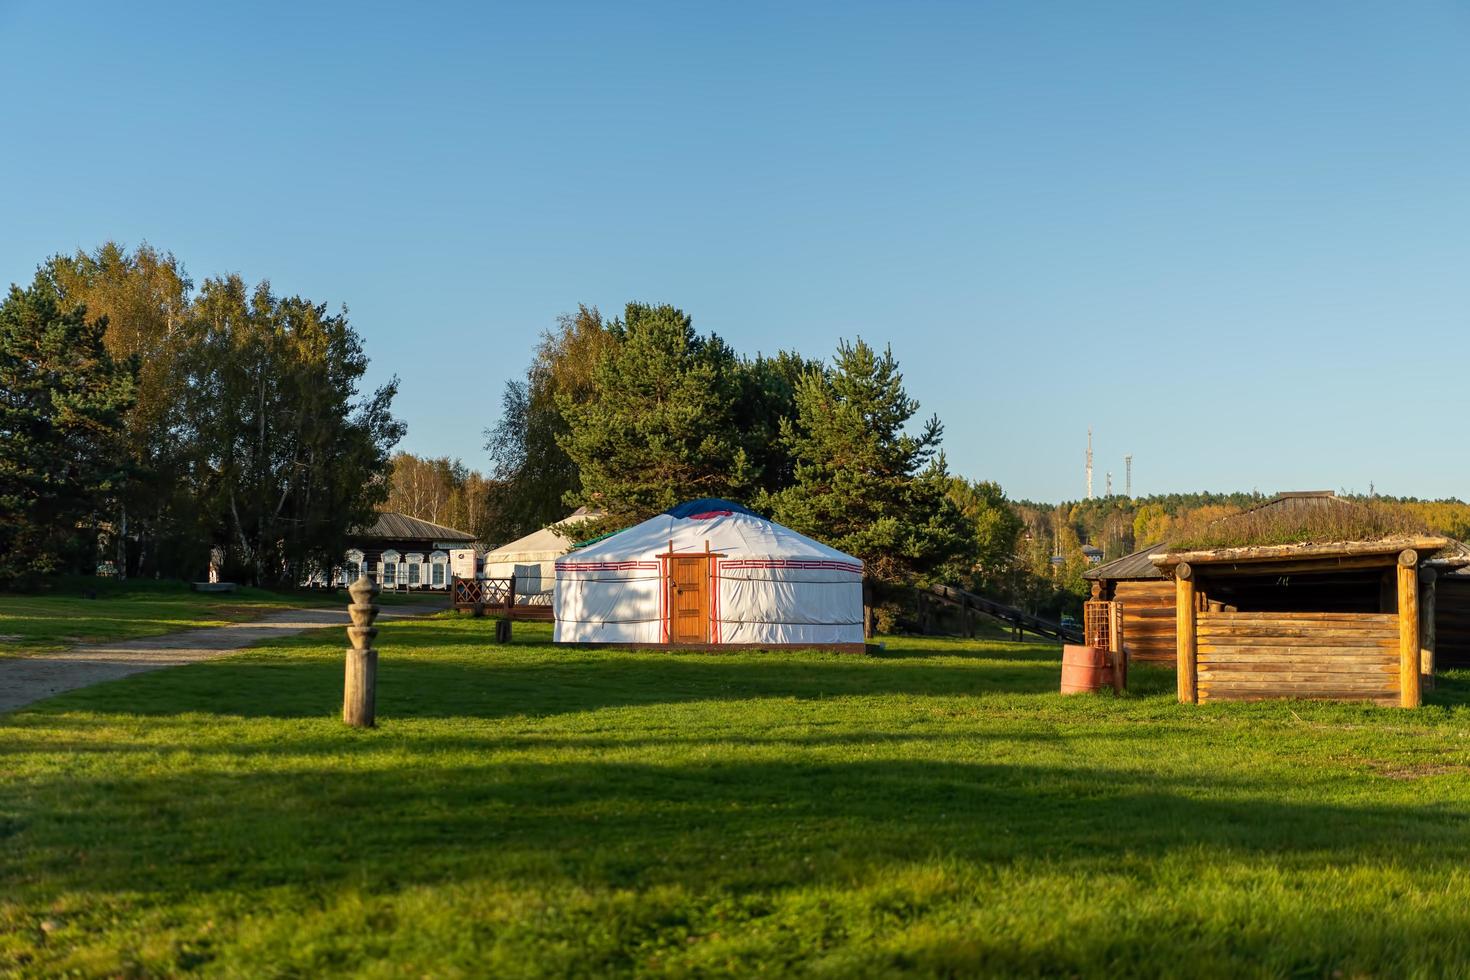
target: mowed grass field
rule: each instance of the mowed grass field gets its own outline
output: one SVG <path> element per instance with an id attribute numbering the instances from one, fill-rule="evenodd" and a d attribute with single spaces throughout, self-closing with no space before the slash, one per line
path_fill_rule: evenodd
<path id="1" fill-rule="evenodd" d="M 446 617 L 385 624 L 380 637 L 379 730 L 349 731 L 339 723 L 343 641 L 335 631 L 70 694 L 0 719 L 0 974 L 300 976 L 915 975 L 1431 976 L 1464 973 L 1470 958 L 1470 714 L 1465 677 L 1446 677 L 1422 712 L 1328 704 L 1178 706 L 1169 672 L 1138 670 L 1129 696 L 1059 697 L 1057 647 L 1003 642 L 892 637 L 883 656 L 858 657 L 809 652 L 700 655 L 562 650 L 550 646 L 546 627 L 517 624 L 514 645 L 492 645 L 493 621 Z"/>
<path id="2" fill-rule="evenodd" d="M 49 581 L 47 590 L 34 594 L 0 594 L 0 657 L 59 651 L 78 644 L 126 640 L 161 635 L 186 629 L 219 626 L 258 619 L 273 612 L 317 606 L 344 606 L 350 601 L 344 592 L 279 593 L 245 586 L 231 593 L 195 593 L 185 583 L 174 581 L 129 580 L 124 582 L 90 577 L 64 577 Z M 390 604 L 434 600 L 427 593 L 403 594 L 388 593 L 379 602 Z"/>

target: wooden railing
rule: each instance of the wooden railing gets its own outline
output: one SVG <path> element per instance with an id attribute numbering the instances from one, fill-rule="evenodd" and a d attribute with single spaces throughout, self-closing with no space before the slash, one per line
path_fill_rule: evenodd
<path id="1" fill-rule="evenodd" d="M 452 580 L 451 593 L 451 606 L 456 610 L 467 610 L 514 619 L 550 620 L 554 617 L 552 605 L 516 601 L 527 597 L 517 592 L 516 577 L 473 579 L 455 576 Z"/>
<path id="2" fill-rule="evenodd" d="M 972 611 L 1001 621 L 1016 630 L 1029 632 L 1066 643 L 1081 643 L 1082 637 L 1081 632 L 1071 627 L 1033 615 L 1017 608 L 955 587 L 940 585 L 929 588 L 926 594 L 960 608 L 966 619 Z"/>

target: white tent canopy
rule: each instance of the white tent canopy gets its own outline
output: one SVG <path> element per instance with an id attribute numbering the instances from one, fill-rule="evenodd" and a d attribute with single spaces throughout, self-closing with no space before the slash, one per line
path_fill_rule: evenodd
<path id="1" fill-rule="evenodd" d="M 687 503 L 570 554 L 555 563 L 556 642 L 683 644 L 831 645 L 863 643 L 862 562 L 725 500 L 707 499 Z"/>
<path id="2" fill-rule="evenodd" d="M 572 514 L 555 523 L 495 549 L 485 554 L 481 573 L 484 578 L 508 578 L 515 575 L 517 600 L 521 604 L 550 604 L 555 580 L 555 560 L 571 551 L 572 541 L 556 532 L 554 528 L 572 523 L 595 518 L 600 515 L 580 508 Z"/>

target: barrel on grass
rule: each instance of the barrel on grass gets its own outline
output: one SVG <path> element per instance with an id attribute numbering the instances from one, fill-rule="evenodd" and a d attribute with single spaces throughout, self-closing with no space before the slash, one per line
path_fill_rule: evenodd
<path id="1" fill-rule="evenodd" d="M 1101 647 L 1073 644 L 1065 644 L 1063 655 L 1060 690 L 1062 694 L 1094 692 L 1112 684 L 1112 673 L 1109 663 L 1108 651 Z"/>

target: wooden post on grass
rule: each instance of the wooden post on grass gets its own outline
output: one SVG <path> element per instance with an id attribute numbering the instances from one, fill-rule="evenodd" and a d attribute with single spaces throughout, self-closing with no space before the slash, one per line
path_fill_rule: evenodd
<path id="1" fill-rule="evenodd" d="M 1417 551 L 1408 548 L 1399 554 L 1397 568 L 1399 637 L 1400 641 L 1400 707 L 1417 708 L 1422 704 L 1420 676 L 1420 624 L 1418 594 L 1419 577 Z"/>
<path id="2" fill-rule="evenodd" d="M 379 630 L 373 625 L 380 610 L 372 601 L 380 592 L 381 587 L 364 576 L 358 579 L 348 590 L 354 602 L 347 608 L 353 624 L 346 628 L 352 646 L 347 650 L 344 687 L 343 722 L 354 727 L 373 727 L 375 723 L 375 689 L 377 652 L 371 645 Z"/>
<path id="3" fill-rule="evenodd" d="M 871 639 L 871 587 L 865 577 L 861 585 L 863 630 L 865 640 Z"/>
<path id="4" fill-rule="evenodd" d="M 1180 562 L 1175 570 L 1176 592 L 1176 663 L 1177 695 L 1179 703 L 1197 703 L 1197 603 L 1193 568 L 1186 562 Z"/>

